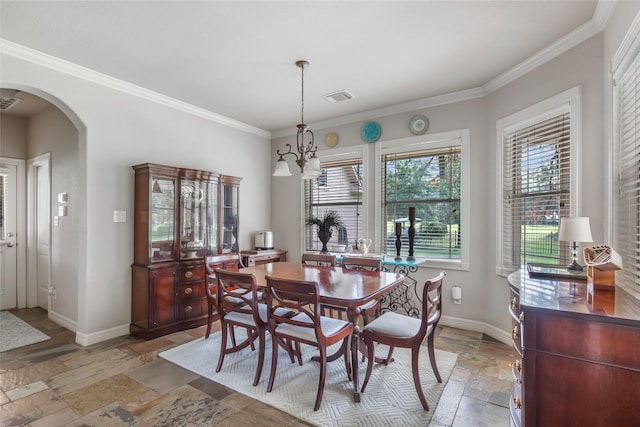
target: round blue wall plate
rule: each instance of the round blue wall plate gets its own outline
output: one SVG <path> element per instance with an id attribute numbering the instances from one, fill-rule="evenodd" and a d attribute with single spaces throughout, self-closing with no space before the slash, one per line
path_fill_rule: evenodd
<path id="1" fill-rule="evenodd" d="M 362 128 L 361 134 L 362 138 L 365 142 L 374 142 L 378 140 L 381 134 L 381 129 L 380 124 L 374 121 L 371 121 L 364 124 Z"/>

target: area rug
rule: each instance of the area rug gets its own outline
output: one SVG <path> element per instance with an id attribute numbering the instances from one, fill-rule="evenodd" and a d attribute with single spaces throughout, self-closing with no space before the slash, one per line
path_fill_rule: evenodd
<path id="1" fill-rule="evenodd" d="M 329 363 L 324 394 L 320 410 L 314 412 L 313 408 L 317 392 L 319 373 L 318 363 L 309 360 L 318 351 L 311 346 L 303 346 L 303 366 L 292 364 L 284 349 L 279 354 L 277 371 L 272 393 L 266 392 L 271 362 L 271 339 L 267 338 L 265 361 L 261 379 L 257 386 L 252 386 L 257 360 L 257 351 L 252 351 L 248 347 L 239 352 L 226 355 L 222 369 L 219 373 L 215 373 L 219 353 L 220 331 L 206 339 L 201 338 L 160 353 L 161 357 L 195 373 L 318 426 L 387 426 L 391 425 L 420 426 L 428 425 L 446 383 L 454 367 L 457 357 L 454 353 L 436 350 L 436 360 L 443 382 L 438 384 L 431 370 L 426 346 L 420 353 L 420 371 L 423 388 L 431 411 L 424 411 L 419 401 L 414 385 L 411 369 L 410 350 L 397 348 L 394 352 L 394 361 L 387 366 L 375 364 L 366 390 L 361 396 L 361 402 L 357 403 L 353 401 L 352 383 L 347 380 L 343 359 Z M 364 378 L 367 363 L 360 363 L 360 384 Z M 375 353 L 385 355 L 389 347 L 378 345 Z M 238 340 L 242 332 L 237 330 Z"/>
<path id="2" fill-rule="evenodd" d="M 0 311 L 0 352 L 2 352 L 48 340 L 50 337 L 31 326 L 8 311 Z"/>

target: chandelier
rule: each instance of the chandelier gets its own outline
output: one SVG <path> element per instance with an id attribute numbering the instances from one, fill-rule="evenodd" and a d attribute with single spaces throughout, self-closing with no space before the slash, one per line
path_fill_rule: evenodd
<path id="1" fill-rule="evenodd" d="M 297 153 L 292 150 L 292 144 L 286 144 L 287 150 L 286 152 L 277 151 L 279 158 L 277 162 L 273 176 L 292 176 L 288 164 L 284 157 L 286 155 L 291 155 L 295 157 L 295 163 L 299 166 L 303 179 L 314 179 L 321 175 L 320 166 L 320 161 L 316 155 L 317 147 L 314 142 L 314 134 L 304 122 L 304 69 L 310 65 L 306 60 L 300 60 L 295 63 L 302 71 L 301 110 L 301 123 L 297 125 Z"/>

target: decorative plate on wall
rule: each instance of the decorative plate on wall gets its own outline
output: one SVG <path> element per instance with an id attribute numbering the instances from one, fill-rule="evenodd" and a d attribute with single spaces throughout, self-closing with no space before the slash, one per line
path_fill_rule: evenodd
<path id="1" fill-rule="evenodd" d="M 326 135 L 326 139 L 325 141 L 327 146 L 331 147 L 335 147 L 338 143 L 339 142 L 339 138 L 337 133 L 330 133 Z"/>
<path id="2" fill-rule="evenodd" d="M 426 132 L 429 126 L 429 121 L 426 116 L 420 115 L 415 115 L 411 120 L 409 124 L 409 128 L 412 133 L 416 135 L 420 135 Z"/>
<path id="3" fill-rule="evenodd" d="M 362 138 L 365 142 L 373 142 L 377 141 L 381 134 L 381 128 L 378 122 L 372 121 L 364 124 L 362 128 L 361 134 Z"/>

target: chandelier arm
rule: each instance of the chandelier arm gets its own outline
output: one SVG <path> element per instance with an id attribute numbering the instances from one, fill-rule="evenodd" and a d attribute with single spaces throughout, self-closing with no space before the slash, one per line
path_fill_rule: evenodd
<path id="1" fill-rule="evenodd" d="M 311 138 L 307 145 L 306 152 L 306 154 L 310 154 L 313 155 L 317 151 L 317 147 L 314 143 L 314 136 L 313 132 L 309 129 L 307 131 L 310 135 L 311 133 Z"/>
<path id="2" fill-rule="evenodd" d="M 296 157 L 297 160 L 298 156 L 298 155 L 292 151 L 292 145 L 287 143 L 286 146 L 288 149 L 288 151 L 286 152 L 280 152 L 279 148 L 277 151 L 277 155 L 282 156 L 290 154 Z"/>

